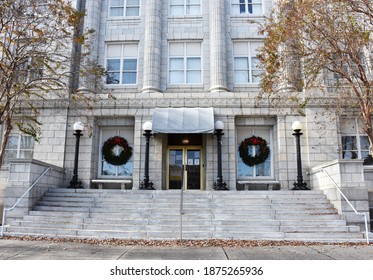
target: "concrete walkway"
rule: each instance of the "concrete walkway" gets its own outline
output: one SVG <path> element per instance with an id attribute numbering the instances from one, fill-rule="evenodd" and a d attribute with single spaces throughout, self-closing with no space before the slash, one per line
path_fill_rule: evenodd
<path id="1" fill-rule="evenodd" d="M 228 260 L 334 260 L 373 260 L 373 245 L 318 245 L 296 246 L 274 246 L 252 247 L 159 247 L 133 246 L 116 246 L 96 244 L 85 244 L 69 242 L 35 241 L 28 241 L 0 239 L 0 259 L 3 260 Z"/>

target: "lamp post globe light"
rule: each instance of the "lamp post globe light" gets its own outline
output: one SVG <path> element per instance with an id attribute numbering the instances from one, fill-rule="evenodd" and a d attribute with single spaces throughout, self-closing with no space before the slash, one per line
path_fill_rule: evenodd
<path id="1" fill-rule="evenodd" d="M 300 136 L 304 134 L 302 133 L 301 132 L 302 128 L 302 124 L 298 121 L 294 121 L 292 124 L 292 128 L 294 132 L 292 135 L 294 135 L 296 139 L 296 143 L 297 163 L 297 182 L 294 182 L 294 188 L 291 189 L 294 190 L 309 190 L 308 186 L 307 188 L 307 183 L 303 181 L 302 170 L 301 154 L 300 141 Z"/>
<path id="2" fill-rule="evenodd" d="M 146 140 L 145 159 L 145 164 L 144 179 L 140 184 L 140 189 L 154 190 L 153 186 L 153 182 L 149 182 L 149 142 L 150 138 L 153 134 L 151 133 L 152 129 L 152 123 L 148 121 L 143 124 L 143 126 L 144 134 Z"/>
<path id="3" fill-rule="evenodd" d="M 222 142 L 221 140 L 224 133 L 222 132 L 224 128 L 224 123 L 221 121 L 216 121 L 215 124 L 215 132 L 214 134 L 217 138 L 217 144 L 218 168 L 217 180 L 218 181 L 214 182 L 214 187 L 213 185 L 214 190 L 230 190 L 225 186 L 227 185 L 224 181 L 223 183 L 222 168 L 222 155 L 221 146 Z"/>
<path id="4" fill-rule="evenodd" d="M 78 171 L 79 153 L 80 137 L 83 135 L 82 132 L 84 128 L 84 124 L 81 122 L 75 122 L 73 126 L 74 132 L 73 136 L 74 135 L 76 137 L 75 152 L 74 164 L 73 175 L 72 179 L 68 188 L 83 188 L 82 186 L 82 182 L 80 181 L 78 181 Z"/>

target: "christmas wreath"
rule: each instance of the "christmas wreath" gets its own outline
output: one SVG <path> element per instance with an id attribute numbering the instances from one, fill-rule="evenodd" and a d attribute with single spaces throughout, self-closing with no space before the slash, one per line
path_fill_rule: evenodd
<path id="1" fill-rule="evenodd" d="M 260 137 L 253 136 L 251 137 L 246 139 L 242 141 L 239 147 L 239 154 L 242 160 L 246 165 L 251 166 L 252 166 L 263 163 L 268 157 L 270 153 L 270 149 L 267 145 L 267 141 Z M 248 147 L 251 146 L 255 146 L 258 145 L 259 147 L 259 152 L 254 156 L 250 156 L 248 151 Z"/>
<path id="2" fill-rule="evenodd" d="M 103 144 L 102 151 L 103 156 L 106 162 L 110 164 L 118 166 L 121 165 L 126 164 L 128 161 L 132 156 L 132 147 L 129 146 L 127 140 L 121 137 L 117 136 L 109 138 L 109 139 Z M 116 151 L 114 151 L 114 148 L 116 148 Z"/>

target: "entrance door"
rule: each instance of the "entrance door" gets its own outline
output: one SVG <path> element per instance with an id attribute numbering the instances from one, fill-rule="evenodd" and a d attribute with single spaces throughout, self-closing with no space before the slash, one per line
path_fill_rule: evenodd
<path id="1" fill-rule="evenodd" d="M 200 190 L 202 187 L 202 156 L 201 147 L 192 147 L 188 146 L 186 147 L 170 147 L 168 151 L 168 178 L 167 183 L 168 189 L 180 189 L 184 186 L 184 189 L 195 189 Z"/>

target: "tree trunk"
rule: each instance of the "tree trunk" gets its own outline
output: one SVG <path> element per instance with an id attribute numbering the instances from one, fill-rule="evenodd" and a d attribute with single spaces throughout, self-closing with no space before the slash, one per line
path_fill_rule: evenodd
<path id="1" fill-rule="evenodd" d="M 6 147 L 7 147 L 9 136 L 13 128 L 12 122 L 11 121 L 11 117 L 8 116 L 3 124 L 3 125 L 5 128 L 3 134 L 2 141 L 0 149 L 0 168 L 2 165 Z"/>

